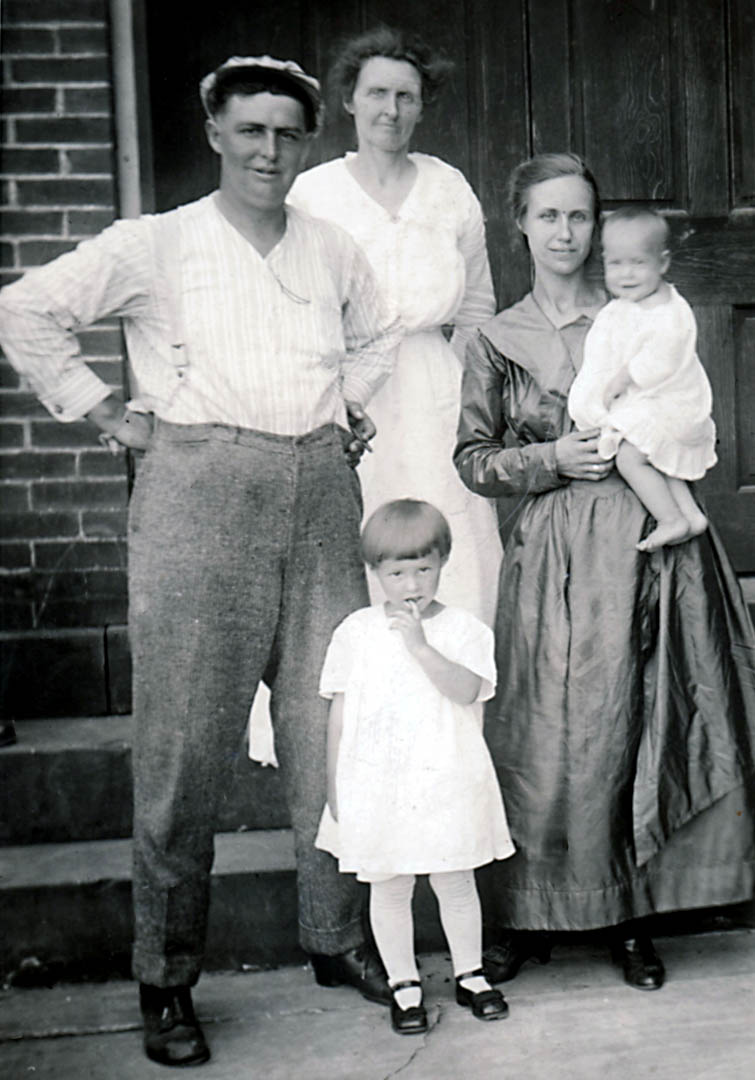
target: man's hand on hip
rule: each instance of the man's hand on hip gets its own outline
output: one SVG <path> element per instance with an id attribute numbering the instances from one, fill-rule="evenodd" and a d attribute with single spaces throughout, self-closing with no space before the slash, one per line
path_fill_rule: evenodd
<path id="1" fill-rule="evenodd" d="M 359 402 L 345 401 L 349 425 L 353 438 L 345 447 L 350 466 L 356 467 L 365 451 L 373 452 L 369 442 L 376 434 L 376 427 Z"/>
<path id="2" fill-rule="evenodd" d="M 129 411 L 120 400 L 111 394 L 86 414 L 88 419 L 98 427 L 104 436 L 104 440 L 111 449 L 117 450 L 119 446 L 135 450 L 145 450 L 151 437 L 153 426 L 153 415 Z"/>

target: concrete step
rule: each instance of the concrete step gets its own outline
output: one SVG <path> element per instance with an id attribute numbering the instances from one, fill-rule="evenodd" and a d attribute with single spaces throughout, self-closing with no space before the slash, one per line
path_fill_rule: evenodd
<path id="1" fill-rule="evenodd" d="M 86 720 L 25 721 L 19 724 L 19 744 L 0 750 L 0 816 L 5 844 L 0 853 L 0 981 L 14 972 L 32 983 L 127 976 L 132 935 L 130 813 L 130 718 L 115 717 Z M 303 961 L 297 939 L 297 904 L 293 845 L 278 772 L 251 764 L 242 746 L 229 768 L 228 796 L 223 805 L 213 873 L 206 964 L 208 970 L 246 969 Z M 755 905 L 663 916 L 657 927 L 664 933 L 755 926 Z M 415 904 L 417 948 L 422 951 L 445 948 L 435 902 L 426 880 L 419 880 Z"/>
<path id="2" fill-rule="evenodd" d="M 133 927 L 131 907 L 131 840 L 120 839 L 61 844 L 22 845 L 0 849 L 0 985 L 7 982 L 20 986 L 42 986 L 64 981 L 98 980 L 129 977 Z M 218 834 L 211 883 L 211 899 L 205 970 L 253 970 L 305 962 L 298 943 L 296 880 L 292 831 L 281 829 Z M 755 926 L 751 904 L 655 916 L 648 927 L 654 937 L 738 929 Z M 416 947 L 419 953 L 446 949 L 435 901 L 426 878 L 419 878 L 414 901 Z M 608 947 L 599 933 L 556 935 L 555 941 L 595 941 L 604 952 Z"/>
<path id="3" fill-rule="evenodd" d="M 124 977 L 129 973 L 132 932 L 131 893 L 131 842 L 127 838 L 62 844 L 35 844 L 0 848 L 0 984 L 9 976 L 38 985 L 66 980 Z M 304 961 L 298 942 L 294 847 L 291 830 L 281 829 L 218 834 L 211 886 L 211 904 L 206 959 L 206 970 L 243 970 Z M 425 880 L 419 883 L 416 902 L 418 948 L 428 950 L 444 947 L 435 902 Z"/>
<path id="4" fill-rule="evenodd" d="M 59 844 L 33 844 L 0 849 L 0 924 L 4 929 L 0 946 L 0 972 L 5 975 L 25 964 L 31 978 L 101 978 L 127 974 L 133 928 L 131 908 L 131 840 L 121 839 Z M 212 879 L 211 922 L 208 944 L 208 968 L 241 968 L 246 965 L 262 966 L 299 959 L 293 840 L 288 829 L 217 835 L 216 856 Z"/>
<path id="5" fill-rule="evenodd" d="M 0 844 L 58 843 L 128 837 L 131 833 L 131 753 L 132 718 L 126 715 L 85 719 L 45 719 L 18 721 L 17 726 L 18 744 L 0 749 Z M 278 771 L 249 762 L 244 745 L 240 742 L 237 756 L 230 762 L 227 790 L 220 809 L 218 831 L 231 832 L 240 829 L 277 829 L 289 826 L 289 817 Z"/>

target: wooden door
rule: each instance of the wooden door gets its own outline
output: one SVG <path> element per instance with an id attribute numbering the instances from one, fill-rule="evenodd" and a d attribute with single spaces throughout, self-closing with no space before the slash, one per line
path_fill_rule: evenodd
<path id="1" fill-rule="evenodd" d="M 700 485 L 738 571 L 755 573 L 755 212 L 755 17 L 752 0 L 443 0 L 279 0 L 269 5 L 246 5 L 237 0 L 216 0 L 210 11 L 188 4 L 178 20 L 172 5 L 152 3 L 144 6 L 149 81 L 148 110 L 154 166 L 146 209 L 166 209 L 213 189 L 217 163 L 206 145 L 197 91 L 199 79 L 229 55 L 266 53 L 298 59 L 306 69 L 323 75 L 339 38 L 381 22 L 415 29 L 448 53 L 456 63 L 455 76 L 418 127 L 416 148 L 439 155 L 464 171 L 480 197 L 487 218 L 489 247 L 500 307 L 517 300 L 529 286 L 529 266 L 520 238 L 509 219 L 504 199 L 510 168 L 534 151 L 572 149 L 584 156 L 597 176 L 607 209 L 628 201 L 647 203 L 669 214 L 675 241 L 671 278 L 694 307 L 699 324 L 699 351 L 713 384 L 719 463 Z M 330 108 L 330 121 L 312 156 L 312 163 L 334 157 L 353 145 L 351 125 L 336 104 Z"/>
<path id="2" fill-rule="evenodd" d="M 739 572 L 755 572 L 755 209 L 755 133 L 753 84 L 755 71 L 755 9 L 749 0 L 528 0 L 530 113 L 532 145 L 535 151 L 568 145 L 584 155 L 598 179 L 606 209 L 630 201 L 654 206 L 668 214 L 674 238 L 671 278 L 694 307 L 699 327 L 699 353 L 713 384 L 719 463 L 699 486 Z"/>

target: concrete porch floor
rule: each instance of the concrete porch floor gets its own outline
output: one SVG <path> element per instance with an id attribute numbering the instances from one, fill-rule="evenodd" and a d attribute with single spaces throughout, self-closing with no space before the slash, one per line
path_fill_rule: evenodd
<path id="1" fill-rule="evenodd" d="M 656 942 L 667 966 L 668 980 L 661 992 L 638 992 L 627 987 L 600 945 L 557 945 L 549 966 L 528 966 L 503 989 L 512 1010 L 507 1020 L 484 1025 L 454 1003 L 448 957 L 437 953 L 420 958 L 431 1029 L 425 1037 L 399 1037 L 390 1030 L 388 1010 L 368 1003 L 352 990 L 319 988 L 306 967 L 287 967 L 265 972 L 209 974 L 202 978 L 193 996 L 214 1056 L 197 1074 L 205 1080 L 393 1080 L 605 1080 L 640 1080 L 751 1080 L 755 1075 L 755 930 L 740 930 L 660 939 Z M 51 989 L 0 990 L 0 1075 L 8 1080 L 26 1077 L 85 1080 L 148 1080 L 177 1074 L 147 1061 L 142 1054 L 134 983 L 122 982 L 59 985 Z"/>

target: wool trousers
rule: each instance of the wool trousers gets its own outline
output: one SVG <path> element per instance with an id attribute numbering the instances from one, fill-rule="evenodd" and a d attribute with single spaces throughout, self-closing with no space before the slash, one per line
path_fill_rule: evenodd
<path id="1" fill-rule="evenodd" d="M 326 791 L 327 702 L 318 696 L 319 675 L 331 634 L 345 615 L 369 602 L 358 544 L 362 504 L 358 480 L 343 454 L 345 432 L 331 424 L 300 437 L 286 437 L 216 424 L 174 425 L 158 420 L 152 442 L 139 468 L 130 509 L 129 532 L 130 635 L 134 668 L 134 976 L 156 986 L 192 985 L 199 976 L 203 959 L 217 811 L 228 788 L 232 760 L 238 754 L 255 688 L 263 676 L 271 689 L 271 708 L 277 750 L 295 838 L 301 947 L 308 951 L 336 955 L 363 941 L 363 891 L 352 876 L 339 874 L 335 858 L 313 846 Z"/>

